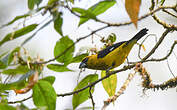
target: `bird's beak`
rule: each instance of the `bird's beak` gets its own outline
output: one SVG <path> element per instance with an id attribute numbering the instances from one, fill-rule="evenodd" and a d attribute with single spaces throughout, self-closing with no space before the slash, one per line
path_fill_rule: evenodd
<path id="1" fill-rule="evenodd" d="M 79 69 L 84 68 L 88 67 L 87 66 L 86 63 L 82 62 L 81 62 L 79 66 Z"/>

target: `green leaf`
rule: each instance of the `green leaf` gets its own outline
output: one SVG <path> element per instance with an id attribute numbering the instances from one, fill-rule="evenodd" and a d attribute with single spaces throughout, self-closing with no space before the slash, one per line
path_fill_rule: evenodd
<path id="1" fill-rule="evenodd" d="M 61 17 L 61 13 L 60 12 L 56 12 L 54 18 L 54 28 L 62 37 L 63 35 L 62 30 L 63 18 Z"/>
<path id="2" fill-rule="evenodd" d="M 32 10 L 34 9 L 35 1 L 36 0 L 28 0 L 28 7 L 31 11 Z"/>
<path id="3" fill-rule="evenodd" d="M 4 69 L 8 66 L 5 64 L 4 64 L 0 59 L 0 69 Z"/>
<path id="4" fill-rule="evenodd" d="M 114 0 L 105 0 L 103 1 L 102 1 L 90 7 L 88 10 L 90 12 L 96 16 L 102 14 L 103 13 L 115 4 L 117 2 Z M 79 26 L 89 20 L 89 18 L 81 18 L 80 17 Z"/>
<path id="5" fill-rule="evenodd" d="M 13 75 L 20 74 L 24 74 L 28 72 L 29 70 L 28 66 L 24 65 L 20 65 L 18 66 L 14 69 L 10 69 L 4 70 L 1 72 L 4 74 Z"/>
<path id="6" fill-rule="evenodd" d="M 35 0 L 35 3 L 38 7 L 42 1 L 43 0 Z"/>
<path id="7" fill-rule="evenodd" d="M 23 104 L 23 101 L 19 106 L 18 110 L 32 110 L 34 109 L 29 109 L 28 107 Z M 37 110 L 37 109 L 36 108 L 36 110 Z"/>
<path id="8" fill-rule="evenodd" d="M 16 110 L 16 108 L 7 104 L 3 103 L 0 103 L 0 110 Z"/>
<path id="9" fill-rule="evenodd" d="M 26 81 L 22 80 L 24 81 L 19 81 L 7 84 L 0 83 L 0 91 L 11 90 L 15 90 L 16 88 L 16 90 L 19 89 L 24 88 L 25 87 Z"/>
<path id="10" fill-rule="evenodd" d="M 73 4 L 74 4 L 74 0 L 68 0 Z"/>
<path id="11" fill-rule="evenodd" d="M 38 25 L 39 24 L 34 24 L 27 26 L 16 31 L 8 34 L 3 38 L 4 39 L 0 41 L 0 46 L 6 42 L 10 41 L 11 40 L 15 39 L 28 33 L 34 30 Z"/>
<path id="12" fill-rule="evenodd" d="M 33 70 L 28 71 L 26 74 L 25 74 L 20 77 L 16 82 L 9 83 L 7 84 L 0 83 L 0 91 L 9 90 L 16 90 L 14 89 L 18 90 L 25 87 L 26 83 L 26 78 L 28 78 L 33 74 L 34 74 L 35 71 Z"/>
<path id="13" fill-rule="evenodd" d="M 60 0 L 48 0 L 48 4 L 47 2 L 48 5 L 52 5 L 56 2 Z"/>
<path id="14" fill-rule="evenodd" d="M 14 55 L 15 53 L 20 51 L 20 47 L 17 47 L 9 54 L 8 59 L 8 65 L 13 61 L 14 57 Z"/>
<path id="15" fill-rule="evenodd" d="M 25 18 L 29 16 L 29 14 L 23 14 L 25 15 L 21 15 L 17 16 L 11 21 L 4 25 L 2 26 L 7 26 L 12 24 L 16 21 L 20 19 Z"/>
<path id="16" fill-rule="evenodd" d="M 105 90 L 109 96 L 113 96 L 115 94 L 117 85 L 117 75 L 115 74 L 113 75 L 112 75 L 108 78 L 107 78 L 102 81 L 102 84 Z M 102 79 L 105 75 L 106 77 L 106 71 L 102 71 L 101 74 Z"/>
<path id="17" fill-rule="evenodd" d="M 11 53 L 10 53 L 3 57 L 0 61 L 0 69 L 4 69 L 12 62 L 14 57 L 14 53 L 19 51 L 20 49 L 20 47 L 15 48 Z"/>
<path id="18" fill-rule="evenodd" d="M 28 8 L 31 10 L 33 10 L 35 5 L 39 6 L 39 4 L 43 1 L 41 0 L 28 0 Z"/>
<path id="19" fill-rule="evenodd" d="M 82 103 L 89 99 L 90 95 L 89 92 L 89 88 L 86 89 L 78 93 L 73 95 L 72 101 L 73 109 L 74 109 Z M 96 74 L 92 74 L 85 77 L 85 78 L 81 80 L 74 90 L 74 91 L 82 88 L 86 86 L 90 83 L 94 82 L 94 81 L 98 80 L 98 75 Z M 91 92 L 93 93 L 94 91 L 94 87 Z"/>
<path id="20" fill-rule="evenodd" d="M 52 86 L 55 80 L 55 77 L 53 76 L 48 76 L 39 80 L 41 80 L 48 81 Z"/>
<path id="21" fill-rule="evenodd" d="M 85 54 L 81 54 L 74 57 L 73 58 L 71 62 L 72 63 L 77 63 L 82 61 L 84 57 L 85 58 L 87 55 L 88 57 L 88 53 L 83 53 Z"/>
<path id="22" fill-rule="evenodd" d="M 86 10 L 81 8 L 72 8 L 72 11 L 76 12 L 81 14 L 81 18 L 94 19 L 96 20 L 96 15 L 91 12 L 90 10 Z"/>
<path id="23" fill-rule="evenodd" d="M 47 67 L 48 69 L 58 72 L 62 72 L 71 71 L 73 71 L 69 69 L 65 66 L 67 65 L 54 64 L 48 64 Z"/>
<path id="24" fill-rule="evenodd" d="M 113 5 L 117 2 L 114 0 L 106 0 L 102 1 L 94 5 L 88 9 L 90 11 L 96 15 L 98 15 L 104 13 L 105 11 L 113 6 L 115 6 Z"/>
<path id="25" fill-rule="evenodd" d="M 34 85 L 33 89 L 33 93 L 32 95 L 34 104 L 38 107 L 44 107 L 48 108 L 44 110 L 55 110 L 56 104 L 56 99 L 57 95 L 54 89 L 51 84 L 47 81 L 42 80 L 38 80 L 40 81 Z"/>
<path id="26" fill-rule="evenodd" d="M 116 40 L 116 35 L 113 33 L 112 33 L 108 36 L 108 40 L 112 42 L 110 43 L 114 43 Z"/>
<path id="27" fill-rule="evenodd" d="M 9 55 L 8 53 L 7 55 L 3 57 L 0 61 L 0 67 L 1 69 L 5 69 L 8 65 L 8 61 Z"/>
<path id="28" fill-rule="evenodd" d="M 5 52 L 0 55 L 0 59 L 8 53 L 9 52 Z"/>
<path id="29" fill-rule="evenodd" d="M 73 54 L 74 50 L 74 46 L 73 46 L 72 45 L 75 43 L 67 36 L 63 37 L 56 43 L 54 50 L 54 55 L 55 57 L 59 55 L 61 56 L 58 58 L 57 57 L 57 61 L 65 64 L 65 65 L 69 64 L 72 59 Z M 70 48 L 69 48 L 71 45 L 72 47 Z"/>
<path id="30" fill-rule="evenodd" d="M 165 0 L 161 0 L 160 3 L 160 5 L 163 5 L 165 2 Z"/>

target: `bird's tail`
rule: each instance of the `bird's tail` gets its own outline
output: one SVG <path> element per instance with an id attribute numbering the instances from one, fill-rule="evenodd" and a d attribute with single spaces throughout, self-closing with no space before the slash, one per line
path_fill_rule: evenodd
<path id="1" fill-rule="evenodd" d="M 134 40 L 138 40 L 137 41 L 145 35 L 147 34 L 148 29 L 144 28 L 145 29 L 140 30 L 133 38 L 128 41 L 130 42 Z"/>

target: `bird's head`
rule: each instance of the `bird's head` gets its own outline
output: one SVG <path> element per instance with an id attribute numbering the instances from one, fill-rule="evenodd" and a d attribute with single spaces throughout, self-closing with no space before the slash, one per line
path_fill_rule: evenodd
<path id="1" fill-rule="evenodd" d="M 89 57 L 85 57 L 82 61 L 79 66 L 80 70 L 82 68 L 87 68 L 87 64 Z"/>

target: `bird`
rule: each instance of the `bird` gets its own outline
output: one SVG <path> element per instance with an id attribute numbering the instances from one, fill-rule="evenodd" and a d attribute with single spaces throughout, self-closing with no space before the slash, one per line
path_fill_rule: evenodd
<path id="1" fill-rule="evenodd" d="M 140 30 L 134 37 L 127 41 L 124 41 L 116 43 L 100 51 L 96 54 L 88 56 L 85 57 L 81 62 L 79 66 L 80 69 L 85 68 L 96 70 L 104 70 L 108 71 L 112 69 L 121 65 L 125 60 L 129 54 L 135 43 L 136 45 L 137 41 L 147 34 L 148 29 L 146 28 L 144 28 Z"/>

